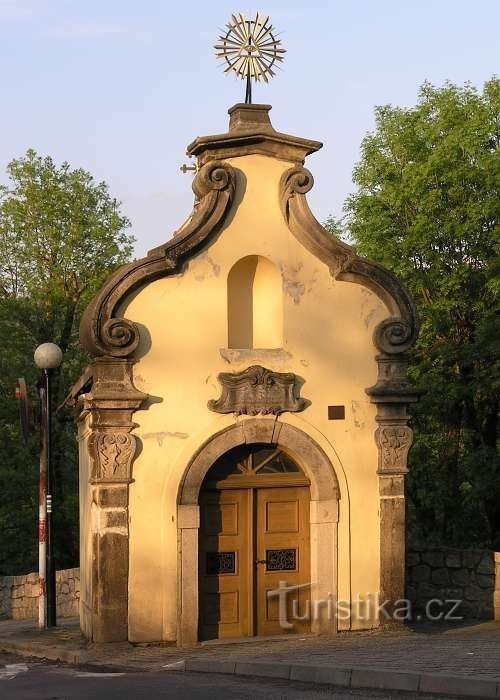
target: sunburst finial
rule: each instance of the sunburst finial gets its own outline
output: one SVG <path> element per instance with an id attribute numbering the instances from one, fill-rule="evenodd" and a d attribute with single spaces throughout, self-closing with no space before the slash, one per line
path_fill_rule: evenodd
<path id="1" fill-rule="evenodd" d="M 268 82 L 270 77 L 275 77 L 274 67 L 283 60 L 283 55 L 286 51 L 281 46 L 281 40 L 276 38 L 275 28 L 270 24 L 268 16 L 257 13 L 254 19 L 248 19 L 239 12 L 237 16 L 233 14 L 226 27 L 219 36 L 219 41 L 215 46 L 217 58 L 223 59 L 227 65 L 224 69 L 225 73 L 234 72 L 238 78 L 246 79 L 246 88 L 245 103 L 252 103 L 252 80 Z"/>

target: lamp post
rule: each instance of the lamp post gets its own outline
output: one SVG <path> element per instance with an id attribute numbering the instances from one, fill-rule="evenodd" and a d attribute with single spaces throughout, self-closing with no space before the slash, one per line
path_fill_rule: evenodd
<path id="1" fill-rule="evenodd" d="M 62 359 L 62 351 L 55 343 L 43 343 L 36 348 L 34 355 L 35 364 L 43 373 L 39 386 L 41 409 L 40 485 L 39 492 L 39 566 L 40 588 L 39 611 L 39 626 L 56 627 L 56 601 L 55 566 L 53 548 L 52 517 L 52 501 L 54 490 L 54 478 L 52 464 L 51 442 L 52 434 L 51 381 L 51 371 L 60 366 Z"/>

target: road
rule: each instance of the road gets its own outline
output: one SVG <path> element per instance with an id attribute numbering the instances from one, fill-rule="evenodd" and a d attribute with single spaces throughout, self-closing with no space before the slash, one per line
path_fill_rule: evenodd
<path id="1" fill-rule="evenodd" d="M 160 672 L 124 672 L 100 671 L 93 667 L 77 667 L 45 661 L 24 658 L 0 652 L 0 699 L 5 700 L 99 700 L 123 700 L 127 698 L 152 700 L 159 698 L 182 700 L 291 700 L 305 699 L 310 700 L 323 699 L 345 700 L 375 698 L 389 700 L 430 700 L 430 696 L 363 690 L 335 690 L 330 687 L 278 680 L 210 674 L 164 671 Z"/>

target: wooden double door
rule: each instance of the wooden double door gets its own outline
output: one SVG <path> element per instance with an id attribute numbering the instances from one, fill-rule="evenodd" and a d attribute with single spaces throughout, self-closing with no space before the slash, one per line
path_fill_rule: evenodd
<path id="1" fill-rule="evenodd" d="M 310 493 L 307 481 L 301 471 L 269 471 L 273 466 L 272 460 L 267 460 L 268 470 L 241 471 L 241 464 L 236 473 L 215 474 L 215 479 L 206 483 L 200 494 L 199 591 L 199 639 L 230 638 L 309 631 L 310 627 L 309 615 L 310 581 L 309 510 Z M 260 451 L 254 447 L 247 458 L 256 466 L 266 460 L 266 453 L 274 454 L 274 468 L 289 462 L 279 450 L 267 446 Z M 284 594 L 283 587 L 292 588 Z"/>

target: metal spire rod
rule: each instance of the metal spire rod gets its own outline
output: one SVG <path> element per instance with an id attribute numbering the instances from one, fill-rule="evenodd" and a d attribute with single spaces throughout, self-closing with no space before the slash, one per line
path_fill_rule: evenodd
<path id="1" fill-rule="evenodd" d="M 251 81 L 250 74 L 247 74 L 246 83 L 246 88 L 245 103 L 247 104 L 251 104 L 252 102 L 252 86 Z"/>

